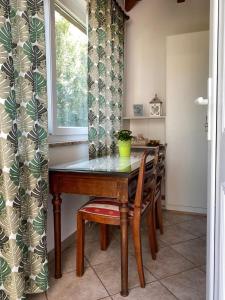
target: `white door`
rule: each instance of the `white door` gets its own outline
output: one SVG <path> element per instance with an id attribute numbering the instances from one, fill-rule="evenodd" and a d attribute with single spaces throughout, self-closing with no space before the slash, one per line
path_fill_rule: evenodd
<path id="1" fill-rule="evenodd" d="M 208 136 L 209 144 L 209 151 L 208 190 L 208 210 L 207 245 L 207 300 L 225 300 L 225 4 L 224 0 L 211 0 L 210 15 L 210 68 L 209 91 L 209 103 L 208 108 L 209 126 Z"/>
<path id="2" fill-rule="evenodd" d="M 167 112 L 166 123 L 166 140 L 168 144 L 166 162 L 167 162 L 166 191 L 166 208 L 179 211 L 202 213 L 206 213 L 207 203 L 207 134 L 205 128 L 207 110 L 207 106 L 195 105 L 195 99 L 200 95 L 207 98 L 207 82 L 209 74 L 209 31 L 198 32 L 175 35 L 167 37 L 167 95 L 166 108 Z"/>

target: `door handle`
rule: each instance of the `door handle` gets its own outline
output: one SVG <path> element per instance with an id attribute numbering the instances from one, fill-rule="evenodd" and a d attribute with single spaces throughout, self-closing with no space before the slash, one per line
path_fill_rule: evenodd
<path id="1" fill-rule="evenodd" d="M 208 99 L 204 99 L 203 97 L 198 97 L 194 102 L 195 104 L 200 105 L 208 105 L 209 101 Z"/>
<path id="2" fill-rule="evenodd" d="M 208 78 L 208 114 L 207 112 L 208 118 L 208 132 L 207 137 L 208 141 L 211 141 L 212 129 L 211 123 L 212 107 L 212 101 L 211 103 L 212 95 L 212 78 Z"/>

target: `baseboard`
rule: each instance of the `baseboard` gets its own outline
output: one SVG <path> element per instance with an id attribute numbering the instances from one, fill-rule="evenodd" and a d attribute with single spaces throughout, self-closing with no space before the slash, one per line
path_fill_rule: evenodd
<path id="1" fill-rule="evenodd" d="M 166 203 L 165 205 L 165 209 L 168 210 L 179 212 L 185 213 L 198 214 L 207 215 L 207 209 L 205 208 L 195 207 L 187 206 L 175 205 Z"/>

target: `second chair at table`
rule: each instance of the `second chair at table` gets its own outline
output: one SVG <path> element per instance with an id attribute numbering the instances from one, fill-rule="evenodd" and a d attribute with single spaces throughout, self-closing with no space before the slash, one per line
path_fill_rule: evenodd
<path id="1" fill-rule="evenodd" d="M 155 252 L 157 248 L 156 245 L 156 240 L 154 218 L 155 211 L 154 208 L 154 200 L 157 176 L 156 175 L 156 169 L 157 157 L 150 163 L 146 163 L 148 158 L 150 155 L 150 151 L 146 151 L 142 157 L 138 177 L 136 192 L 134 201 L 129 201 L 129 224 L 131 225 L 138 271 L 140 283 L 141 287 L 145 287 L 145 280 L 143 268 L 141 236 L 141 223 L 143 215 L 146 214 L 148 219 L 149 237 L 150 246 L 153 258 L 154 260 L 156 257 Z M 114 225 L 120 226 L 120 218 L 119 203 L 116 199 L 106 198 L 94 198 L 78 210 L 77 217 L 77 276 L 82 276 L 84 272 L 84 253 L 85 231 L 85 220 L 96 222 L 101 224 Z"/>

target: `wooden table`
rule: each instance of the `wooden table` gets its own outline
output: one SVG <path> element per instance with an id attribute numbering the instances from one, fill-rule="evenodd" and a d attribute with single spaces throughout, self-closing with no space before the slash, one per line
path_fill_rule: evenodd
<path id="1" fill-rule="evenodd" d="M 116 156 L 108 156 L 85 161 L 73 162 L 61 165 L 50 167 L 50 191 L 53 196 L 54 230 L 55 254 L 55 278 L 59 278 L 62 277 L 61 265 L 61 204 L 62 202 L 61 193 L 79 194 L 93 196 L 118 198 L 121 203 L 120 209 L 121 225 L 121 295 L 126 296 L 128 295 L 128 190 L 129 184 L 135 176 L 137 177 L 140 164 L 141 154 L 139 153 L 133 153 L 130 158 L 123 158 Z M 153 157 L 151 157 L 147 163 L 153 163 Z"/>

